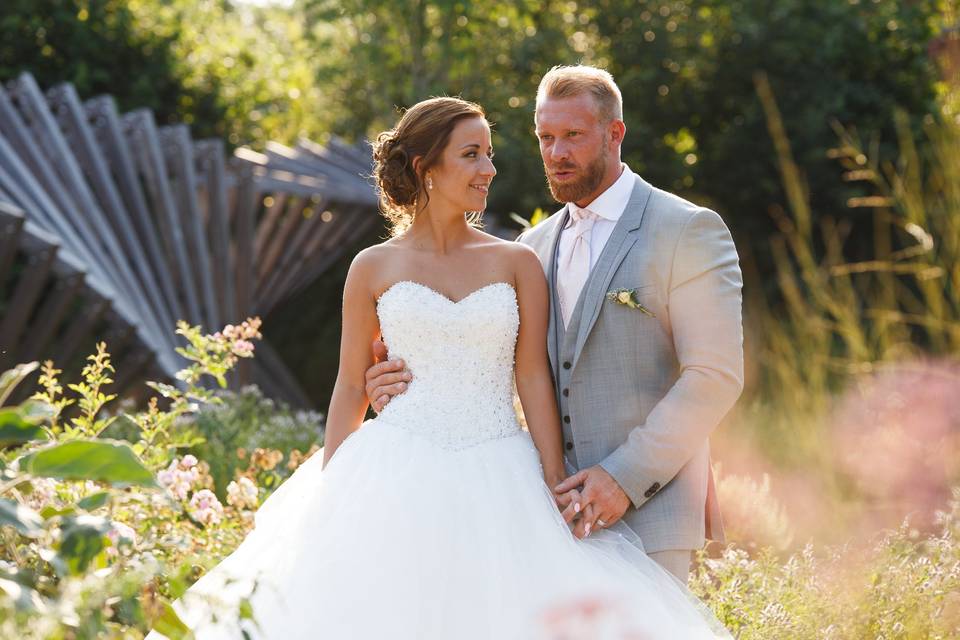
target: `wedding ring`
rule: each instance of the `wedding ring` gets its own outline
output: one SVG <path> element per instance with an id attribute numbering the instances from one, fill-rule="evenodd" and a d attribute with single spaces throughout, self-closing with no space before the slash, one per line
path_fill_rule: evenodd
<path id="1" fill-rule="evenodd" d="M 603 520 L 598 518 L 596 522 L 597 525 L 601 527 L 606 527 L 606 522 Z"/>

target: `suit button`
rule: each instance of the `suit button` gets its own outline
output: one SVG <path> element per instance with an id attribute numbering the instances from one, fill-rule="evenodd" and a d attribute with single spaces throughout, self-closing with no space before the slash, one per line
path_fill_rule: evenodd
<path id="1" fill-rule="evenodd" d="M 567 415 L 563 417 L 563 419 L 564 423 L 569 424 L 571 420 L 569 415 Z"/>
<path id="2" fill-rule="evenodd" d="M 564 397 L 568 397 L 569 395 L 569 388 L 564 388 L 562 392 L 562 393 Z"/>
<path id="3" fill-rule="evenodd" d="M 571 364 L 569 361 L 567 361 L 563 363 L 563 368 L 566 369 L 570 369 L 572 365 Z"/>
<path id="4" fill-rule="evenodd" d="M 568 451 L 572 450 L 574 446 L 572 442 L 567 442 L 565 446 Z"/>

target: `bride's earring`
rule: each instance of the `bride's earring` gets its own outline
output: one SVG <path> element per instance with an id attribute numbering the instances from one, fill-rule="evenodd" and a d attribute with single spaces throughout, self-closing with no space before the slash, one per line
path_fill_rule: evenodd
<path id="1" fill-rule="evenodd" d="M 433 189 L 433 183 L 432 178 L 428 175 L 426 178 L 426 185 L 429 191 Z"/>

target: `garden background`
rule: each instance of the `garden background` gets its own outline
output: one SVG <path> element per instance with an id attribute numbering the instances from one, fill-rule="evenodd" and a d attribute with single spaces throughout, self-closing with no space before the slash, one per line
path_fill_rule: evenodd
<path id="1" fill-rule="evenodd" d="M 742 400 L 712 438 L 721 500 L 732 545 L 707 549 L 693 586 L 741 638 L 960 638 L 960 506 L 960 386 L 960 140 L 958 4 L 951 0 L 845 0 L 563 1 L 297 0 L 277 3 L 222 0 L 6 0 L 0 8 L 0 82 L 30 71 L 43 88 L 70 81 L 84 98 L 111 93 L 123 111 L 148 106 L 163 123 L 187 123 L 194 137 L 221 137 L 230 148 L 335 136 L 358 142 L 392 125 L 400 109 L 430 95 L 459 95 L 484 105 L 493 124 L 498 174 L 490 195 L 489 225 L 508 236 L 558 206 L 548 197 L 533 131 L 533 98 L 540 76 L 553 65 L 584 62 L 608 68 L 623 90 L 627 131 L 623 159 L 649 182 L 719 211 L 734 233 L 745 277 L 746 387 Z M 132 637 L 164 619 L 172 634 L 179 628 L 166 603 L 237 542 L 251 524 L 251 511 L 321 442 L 323 415 L 337 371 L 340 290 L 352 254 L 386 235 L 378 226 L 305 290 L 265 317 L 261 328 L 309 394 L 314 407 L 281 407 L 251 388 L 217 394 L 156 387 L 168 400 L 139 408 L 99 394 L 98 382 L 111 375 L 103 352 L 92 360 L 86 385 L 69 390 L 87 400 L 39 418 L 20 406 L 21 437 L 4 440 L 0 631 L 44 637 Z M 111 478 L 49 472 L 18 458 L 37 444 L 24 435 L 31 424 L 58 443 L 128 442 L 147 475 Z M 232 367 L 258 333 L 256 324 L 208 336 L 184 326 L 197 377 Z M 4 379 L 43 389 L 40 400 L 57 407 L 63 396 L 51 372 L 28 368 Z"/>

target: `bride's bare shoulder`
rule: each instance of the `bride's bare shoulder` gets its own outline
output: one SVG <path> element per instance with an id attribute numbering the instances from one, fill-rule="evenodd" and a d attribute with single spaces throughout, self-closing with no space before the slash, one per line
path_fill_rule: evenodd
<path id="1" fill-rule="evenodd" d="M 387 241 L 364 249 L 357 253 L 352 260 L 347 277 L 347 286 L 353 284 L 365 290 L 373 296 L 382 288 L 382 283 L 392 271 L 392 267 L 402 256 L 404 248 L 394 243 Z"/>
<path id="2" fill-rule="evenodd" d="M 506 240 L 483 232 L 487 246 L 493 251 L 499 252 L 503 258 L 507 259 L 512 263 L 527 263 L 538 260 L 536 252 L 527 245 L 511 240 Z"/>
<path id="3" fill-rule="evenodd" d="M 481 241 L 484 245 L 485 250 L 491 252 L 495 262 L 500 264 L 510 275 L 515 283 L 520 284 L 533 278 L 543 278 L 543 270 L 538 255 L 531 247 L 515 241 L 503 239 L 483 232 L 484 236 Z"/>

